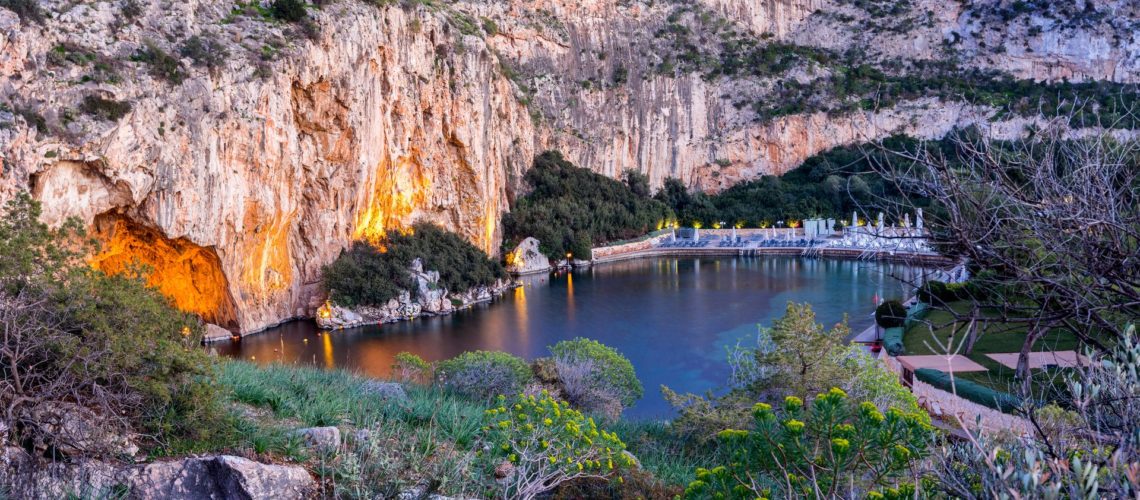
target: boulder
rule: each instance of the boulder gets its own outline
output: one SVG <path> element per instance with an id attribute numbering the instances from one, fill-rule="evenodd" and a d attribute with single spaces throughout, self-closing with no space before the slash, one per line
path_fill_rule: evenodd
<path id="1" fill-rule="evenodd" d="M 377 395 L 386 400 L 392 399 L 400 401 L 407 400 L 407 395 L 405 389 L 400 383 L 394 382 L 389 382 L 377 380 L 368 380 L 362 384 L 362 389 L 365 394 Z"/>
<path id="2" fill-rule="evenodd" d="M 293 432 L 294 435 L 302 437 L 307 445 L 311 447 L 326 450 L 334 450 L 339 447 L 341 441 L 340 430 L 336 427 L 329 426 L 325 427 L 315 427 L 299 429 Z"/>
<path id="3" fill-rule="evenodd" d="M 550 271 L 552 268 L 550 261 L 539 249 L 539 240 L 533 237 L 529 237 L 520 242 L 516 248 L 507 254 L 506 259 L 508 272 L 518 275 L 546 272 Z"/>
<path id="4" fill-rule="evenodd" d="M 348 308 L 330 304 L 327 304 L 318 309 L 316 320 L 318 327 L 326 329 L 334 329 L 349 328 L 362 325 L 366 323 L 365 318 L 360 314 Z"/>
<path id="5" fill-rule="evenodd" d="M 14 499 L 41 500 L 51 500 L 63 498 L 116 498 L 122 496 L 119 492 L 121 482 L 118 477 L 118 468 L 111 463 L 94 460 L 77 460 L 69 462 L 40 463 L 36 458 L 17 448 L 8 448 L 3 451 L 4 456 L 0 463 L 4 468 L 0 470 L 0 497 L 5 493 Z"/>
<path id="6" fill-rule="evenodd" d="M 233 333 L 223 327 L 207 322 L 205 335 L 203 341 L 206 343 L 218 342 L 231 339 L 233 335 Z"/>
<path id="7" fill-rule="evenodd" d="M 316 490 L 316 483 L 303 467 L 264 464 L 236 456 L 218 456 L 201 458 L 189 458 L 177 461 L 155 463 L 124 470 L 120 476 L 122 483 L 128 487 L 130 498 L 145 499 L 182 500 L 211 499 L 302 499 L 312 497 Z"/>
<path id="8" fill-rule="evenodd" d="M 128 435 L 119 431 L 90 409 L 76 404 L 63 402 L 46 402 L 38 405 L 30 410 L 29 420 L 38 424 L 32 436 L 33 445 L 39 450 L 51 450 L 55 453 L 71 457 L 102 457 L 106 456 L 123 457 L 133 457 L 140 450 Z"/>
<path id="9" fill-rule="evenodd" d="M 266 465 L 243 458 L 232 456 L 220 456 L 215 459 L 215 475 L 222 490 L 225 494 L 224 498 L 259 498 L 284 500 L 309 498 L 316 492 L 316 483 L 307 471 L 299 466 Z"/>

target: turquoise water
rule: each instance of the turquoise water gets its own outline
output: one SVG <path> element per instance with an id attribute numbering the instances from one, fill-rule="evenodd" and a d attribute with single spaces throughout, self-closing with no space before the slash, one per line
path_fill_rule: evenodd
<path id="1" fill-rule="evenodd" d="M 447 316 L 323 333 L 310 321 L 292 322 L 236 342 L 217 345 L 219 353 L 263 363 L 278 362 L 345 368 L 378 377 L 387 377 L 395 354 L 406 350 L 431 361 L 445 359 L 470 350 L 502 350 L 530 359 L 548 354 L 546 346 L 579 336 L 593 338 L 619 350 L 631 360 L 645 389 L 645 397 L 625 414 L 636 417 L 669 416 L 672 412 L 659 393 L 662 384 L 680 392 L 718 391 L 728 378 L 725 350 L 738 342 L 754 344 L 759 324 L 767 325 L 782 314 L 788 301 L 812 303 L 819 321 L 830 327 L 848 314 L 852 329 L 858 331 L 874 323 L 871 316 L 876 297 L 899 298 L 922 270 L 908 265 L 840 260 L 805 259 L 794 257 L 740 257 L 732 258 L 653 258 L 606 264 L 590 269 L 524 278 L 524 285 L 493 302 Z"/>

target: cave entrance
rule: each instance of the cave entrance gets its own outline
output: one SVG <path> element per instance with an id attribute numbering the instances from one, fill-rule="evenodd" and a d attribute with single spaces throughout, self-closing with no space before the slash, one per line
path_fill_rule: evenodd
<path id="1" fill-rule="evenodd" d="M 95 218 L 94 224 L 96 235 L 102 246 L 91 262 L 94 267 L 110 274 L 121 273 L 137 263 L 150 267 L 148 283 L 173 301 L 177 308 L 199 315 L 206 321 L 235 331 L 239 329 L 236 310 L 220 260 L 213 248 L 199 246 L 184 238 L 169 239 L 156 230 L 142 225 L 120 215 L 103 214 Z"/>

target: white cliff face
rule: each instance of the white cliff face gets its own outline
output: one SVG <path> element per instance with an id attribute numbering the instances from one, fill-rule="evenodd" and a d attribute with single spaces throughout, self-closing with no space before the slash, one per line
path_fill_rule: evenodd
<path id="1" fill-rule="evenodd" d="M 48 223 L 75 215 L 90 223 L 105 214 L 121 214 L 138 226 L 156 230 L 168 239 L 183 239 L 217 256 L 225 283 L 202 283 L 202 288 L 225 287 L 236 313 L 231 325 L 250 332 L 311 311 L 317 298 L 320 266 L 332 260 L 349 241 L 426 219 L 452 229 L 490 253 L 498 250 L 500 213 L 507 208 L 506 181 L 531 162 L 532 142 L 515 139 L 533 136 L 531 118 L 480 39 L 456 34 L 435 16 L 394 8 L 380 10 L 353 2 L 342 2 L 319 15 L 324 30 L 318 40 L 290 39 L 263 78 L 254 74 L 258 63 L 242 54 L 244 46 L 281 41 L 288 35 L 258 20 L 221 24 L 229 7 L 193 1 L 168 4 L 152 2 L 139 22 L 108 34 L 118 10 L 112 3 L 78 4 L 44 27 L 26 26 L 16 32 L 11 14 L 2 10 L 7 34 L 0 85 L 11 89 L 22 102 L 38 102 L 49 114 L 75 107 L 85 94 L 99 92 L 132 104 L 132 111 L 115 124 L 82 115 L 57 134 L 4 130 L 4 198 L 17 190 L 31 188 L 43 202 Z M 46 68 L 44 54 L 63 43 L 82 40 L 86 46 L 124 59 L 140 41 L 179 27 L 190 33 L 211 31 L 230 44 L 231 57 L 220 71 L 190 70 L 190 77 L 176 85 L 151 78 L 142 64 L 123 63 L 121 84 L 74 83 L 83 67 Z M 123 240 L 137 240 L 118 227 L 108 250 L 134 255 Z M 179 256 L 169 255 L 150 263 L 160 269 Z M 65 33 L 61 25 L 88 27 L 84 33 Z"/>
<path id="2" fill-rule="evenodd" d="M 519 180 L 537 152 L 559 148 L 571 161 L 612 177 L 629 168 L 645 172 L 655 186 L 672 176 L 711 192 L 761 175 L 785 173 L 811 155 L 835 146 L 877 139 L 895 133 L 937 138 L 957 125 L 989 122 L 989 110 L 923 99 L 884 109 L 831 116 L 816 112 L 760 121 L 738 98 L 765 94 L 775 83 L 767 80 L 718 77 L 661 68 L 661 42 L 654 33 L 665 25 L 674 4 L 616 0 L 518 0 L 490 3 L 464 1 L 437 8 L 374 7 L 352 0 L 340 0 L 312 13 L 322 31 L 310 41 L 297 27 L 234 12 L 233 1 L 142 2 L 143 14 L 125 19 L 117 2 L 80 3 L 48 0 L 39 3 L 50 14 L 44 25 L 21 23 L 14 13 L 0 8 L 0 200 L 27 189 L 44 203 L 44 219 L 54 224 L 74 215 L 91 224 L 107 245 L 92 262 L 112 271 L 137 258 L 159 270 L 156 284 L 182 307 L 242 333 L 255 331 L 292 317 L 312 314 L 321 302 L 320 270 L 354 239 L 373 237 L 423 218 L 456 232 L 491 254 L 499 253 L 501 216 L 521 188 Z M 974 36 L 960 6 L 921 0 L 915 10 L 934 16 L 908 33 L 873 33 L 851 27 L 863 16 L 847 3 L 830 0 L 705 0 L 696 6 L 734 22 L 732 29 L 794 43 L 841 50 L 856 43 L 880 48 L 876 57 L 938 58 L 950 33 L 963 31 L 970 64 L 1008 68 L 1020 76 L 1052 78 L 1064 76 L 1135 81 L 1136 36 L 1110 47 L 1101 42 L 1114 33 L 1104 26 L 1046 29 L 1035 35 L 982 23 Z M 134 55 L 148 41 L 177 56 L 188 77 L 177 83 L 158 78 Z M 229 54 L 209 70 L 178 54 L 187 39 L 196 35 L 219 42 Z M 102 119 L 80 108 L 89 96 L 131 104 L 121 119 Z M 805 83 L 828 75 L 806 67 L 792 77 Z M 1012 120 L 994 126 L 1016 136 L 1026 120 Z M 1012 47 L 997 55 L 992 38 Z M 1020 53 L 1011 45 L 1024 38 L 1029 45 Z"/>

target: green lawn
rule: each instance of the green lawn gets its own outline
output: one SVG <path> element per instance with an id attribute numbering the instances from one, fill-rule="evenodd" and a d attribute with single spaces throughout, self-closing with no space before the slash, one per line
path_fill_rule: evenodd
<path id="1" fill-rule="evenodd" d="M 960 353 L 990 370 L 985 372 L 966 372 L 955 374 L 960 378 L 973 381 L 1001 391 L 1015 392 L 1019 385 L 1014 378 L 1015 370 L 1004 366 L 988 357 L 988 353 L 1018 353 L 1024 341 L 1026 331 L 1024 325 L 994 324 L 985 325 L 971 354 Z M 941 347 L 948 344 L 951 351 L 960 347 L 965 338 L 965 324 L 954 324 L 954 316 L 947 310 L 934 309 L 927 314 L 923 322 L 912 325 L 904 336 L 904 355 L 944 354 L 945 350 Z M 1033 351 L 1047 351 L 1082 350 L 1078 339 L 1070 333 L 1055 329 L 1034 344 Z M 1056 386 L 1056 376 L 1067 370 L 1034 370 L 1034 385 L 1041 388 L 1051 388 Z M 968 302 L 957 302 L 949 304 L 950 309 L 962 313 L 967 312 L 971 306 Z M 957 334 L 951 336 L 957 328 Z"/>

